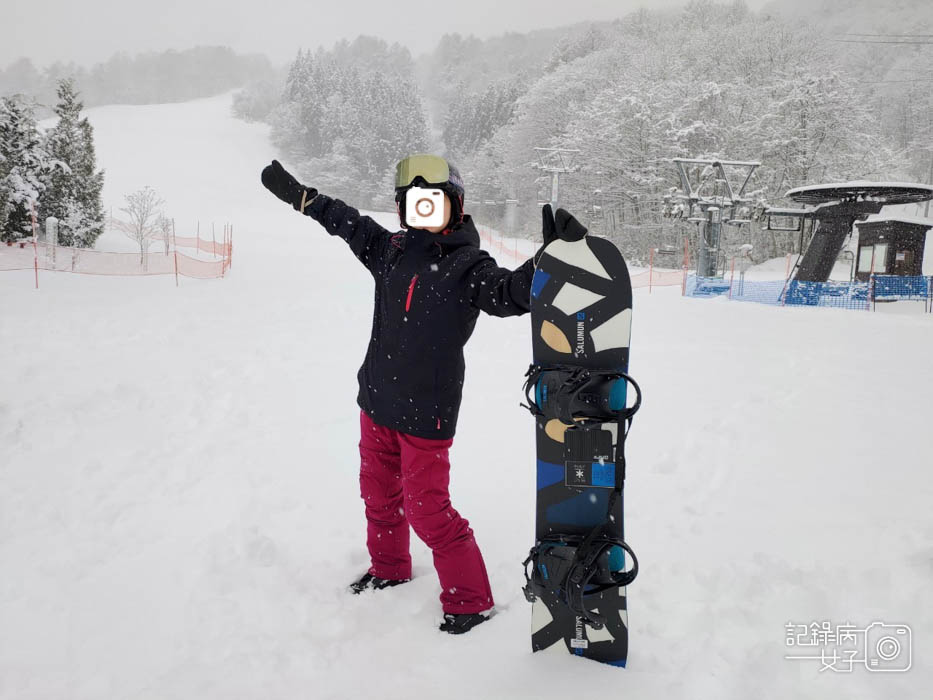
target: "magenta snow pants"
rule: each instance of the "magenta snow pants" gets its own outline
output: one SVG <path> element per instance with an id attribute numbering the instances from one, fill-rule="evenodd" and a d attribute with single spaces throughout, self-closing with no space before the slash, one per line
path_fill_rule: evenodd
<path id="1" fill-rule="evenodd" d="M 437 440 L 416 437 L 375 424 L 365 413 L 361 411 L 361 437 L 359 445 L 361 458 L 360 485 L 367 521 L 367 544 L 372 563 L 369 573 L 387 579 L 406 579 L 411 577 L 411 560 L 409 552 L 409 525 L 431 550 L 442 590 L 440 600 L 445 613 L 477 613 L 491 608 L 494 603 L 483 559 L 468 522 L 451 505 L 448 490 L 450 465 L 447 453 L 453 439 Z"/>

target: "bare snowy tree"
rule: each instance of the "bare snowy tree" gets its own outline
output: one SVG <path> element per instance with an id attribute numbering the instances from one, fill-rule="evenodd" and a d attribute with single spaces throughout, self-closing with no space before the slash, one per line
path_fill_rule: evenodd
<path id="1" fill-rule="evenodd" d="M 164 202 L 151 187 L 145 186 L 144 188 L 125 196 L 127 206 L 120 209 L 130 217 L 131 225 L 130 230 L 126 231 L 127 236 L 136 241 L 140 248 L 140 264 L 145 267 L 149 241 L 153 234 L 162 232 L 158 224 Z"/>
<path id="2" fill-rule="evenodd" d="M 167 257 L 170 252 L 170 246 L 172 239 L 173 227 L 173 223 L 172 219 L 160 213 L 156 225 L 156 236 L 162 241 L 164 248 L 164 253 Z"/>

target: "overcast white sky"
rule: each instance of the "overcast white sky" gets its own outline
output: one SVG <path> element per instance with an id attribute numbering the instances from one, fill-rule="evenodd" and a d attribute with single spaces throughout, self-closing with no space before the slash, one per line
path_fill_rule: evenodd
<path id="1" fill-rule="evenodd" d="M 685 5 L 687 0 L 444 0 L 428 3 L 397 0 L 95 0 L 0 0 L 0 26 L 4 27 L 0 51 L 0 67 L 24 55 L 41 67 L 58 59 L 88 65 L 104 60 L 120 49 L 133 54 L 149 50 L 182 49 L 200 45 L 226 45 L 238 51 L 264 53 L 278 63 L 291 59 L 298 49 L 332 45 L 338 39 L 368 34 L 403 43 L 416 55 L 432 48 L 441 34 L 453 32 L 486 37 L 510 31 L 525 31 L 586 20 L 602 20 L 620 17 L 641 6 L 657 8 Z M 750 8 L 759 8 L 766 0 L 746 0 Z"/>

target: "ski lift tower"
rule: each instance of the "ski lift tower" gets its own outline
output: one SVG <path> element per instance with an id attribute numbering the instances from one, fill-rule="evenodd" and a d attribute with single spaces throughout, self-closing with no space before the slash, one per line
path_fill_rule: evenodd
<path id="1" fill-rule="evenodd" d="M 572 172 L 576 169 L 573 162 L 580 151 L 579 149 L 557 148 L 535 147 L 537 158 L 537 163 L 535 167 L 551 174 L 551 195 L 550 202 L 552 210 L 556 211 L 559 199 L 560 174 Z"/>
<path id="2" fill-rule="evenodd" d="M 681 185 L 680 192 L 670 197 L 681 200 L 677 206 L 670 207 L 670 202 L 664 203 L 674 216 L 684 217 L 688 221 L 698 224 L 697 277 L 716 277 L 717 273 L 722 228 L 722 224 L 739 225 L 749 223 L 750 199 L 745 196 L 745 191 L 755 170 L 761 163 L 752 162 L 674 158 L 673 162 L 677 167 Z M 731 183 L 727 167 L 740 184 L 737 188 Z"/>

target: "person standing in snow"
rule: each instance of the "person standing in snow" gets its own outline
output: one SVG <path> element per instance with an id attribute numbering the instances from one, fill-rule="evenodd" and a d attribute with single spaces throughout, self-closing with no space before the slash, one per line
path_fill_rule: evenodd
<path id="1" fill-rule="evenodd" d="M 402 231 L 394 234 L 343 202 L 301 184 L 275 160 L 262 171 L 262 184 L 280 199 L 321 224 L 329 234 L 341 237 L 376 280 L 372 331 L 365 359 L 358 373 L 360 417 L 360 487 L 367 520 L 367 544 L 371 559 L 371 568 L 349 587 L 355 593 L 392 587 L 410 580 L 409 525 L 431 550 L 440 583 L 444 620 L 439 629 L 454 634 L 464 633 L 489 618 L 494 602 L 482 555 L 467 520 L 452 507 L 448 491 L 450 465 L 447 453 L 453 442 L 461 400 L 465 366 L 463 350 L 481 311 L 501 318 L 528 313 L 534 262 L 530 259 L 514 270 L 503 269 L 479 245 L 479 236 L 471 217 L 464 213 L 464 186 L 457 169 L 438 156 L 418 154 L 403 159 L 396 167 L 395 195 Z M 444 193 L 442 225 L 424 228 L 406 225 L 406 195 L 411 187 L 439 188 Z M 555 234 L 550 207 L 545 207 L 545 243 Z M 558 221 L 565 224 L 569 215 L 559 209 Z"/>

